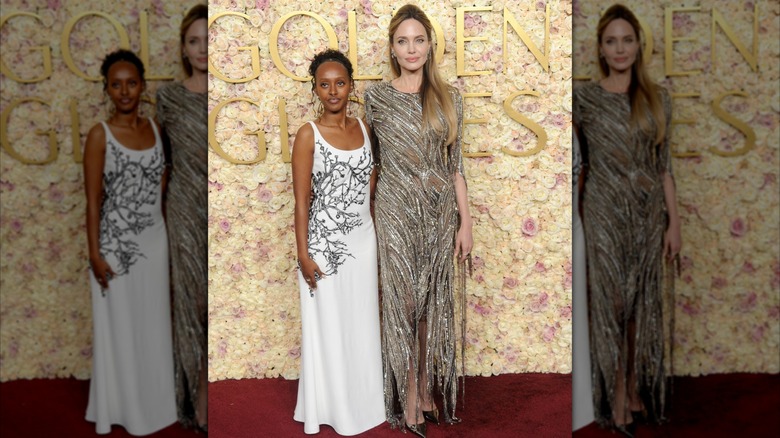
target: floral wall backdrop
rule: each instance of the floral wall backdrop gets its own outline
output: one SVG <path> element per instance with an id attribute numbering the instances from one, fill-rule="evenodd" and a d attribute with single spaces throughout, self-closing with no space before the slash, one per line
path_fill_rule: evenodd
<path id="1" fill-rule="evenodd" d="M 440 66 L 444 77 L 463 93 L 482 93 L 465 99 L 465 117 L 485 120 L 467 125 L 464 132 L 465 165 L 474 224 L 474 274 L 468 283 L 466 373 L 474 376 L 518 372 L 571 372 L 571 160 L 571 1 L 490 1 L 478 2 L 421 0 L 416 2 L 441 27 Z M 209 242 L 209 380 L 284 376 L 297 379 L 299 369 L 300 327 L 289 150 L 299 125 L 314 117 L 310 83 L 292 78 L 305 76 L 312 55 L 332 44 L 356 61 L 357 96 L 361 96 L 368 85 L 390 77 L 386 30 L 393 11 L 404 2 L 379 1 L 216 1 L 210 2 L 210 104 L 211 123 Z M 484 71 L 482 75 L 458 74 L 457 59 L 463 59 L 463 72 Z M 462 56 L 456 56 L 459 38 L 465 42 Z M 363 116 L 362 108 L 355 104 L 354 115 Z M 461 29 L 457 8 L 464 8 Z"/>
<path id="2" fill-rule="evenodd" d="M 778 175 L 780 168 L 778 153 L 780 101 L 778 78 L 780 63 L 780 3 L 773 1 L 646 2 L 628 0 L 623 3 L 634 11 L 652 36 L 651 75 L 672 93 L 674 126 L 671 139 L 677 156 L 673 161 L 683 228 L 681 278 L 677 281 L 674 373 L 686 375 L 733 372 L 780 372 L 780 248 Z M 574 0 L 574 79 L 598 77 L 596 58 L 596 27 L 600 14 L 614 2 Z"/>
<path id="3" fill-rule="evenodd" d="M 113 1 L 3 0 L 0 36 L 3 70 L 0 76 L 3 150 L 0 154 L 0 332 L 0 380 L 63 377 L 88 378 L 90 374 L 92 330 L 85 233 L 85 199 L 82 180 L 81 151 L 87 132 L 95 123 L 108 117 L 109 101 L 103 97 L 102 83 L 87 79 L 99 76 L 100 63 L 106 54 L 124 45 L 146 58 L 147 96 L 153 100 L 156 88 L 168 80 L 179 78 L 179 24 L 194 1 L 152 1 L 130 0 L 119 3 Z M 144 104 L 142 113 L 153 116 L 153 104 Z M 55 145 L 50 149 L 48 137 Z"/>

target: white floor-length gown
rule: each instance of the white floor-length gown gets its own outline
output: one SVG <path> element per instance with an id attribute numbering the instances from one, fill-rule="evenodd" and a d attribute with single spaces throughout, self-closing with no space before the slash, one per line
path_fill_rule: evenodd
<path id="1" fill-rule="evenodd" d="M 573 203 L 572 249 L 573 257 L 572 269 L 573 279 L 572 283 L 573 297 L 573 397 L 572 430 L 576 430 L 594 421 L 593 399 L 592 395 L 590 357 L 587 289 L 585 243 L 584 231 L 579 213 L 578 192 L 577 184 L 579 177 L 582 161 L 579 143 L 577 137 L 573 135 L 572 159 Z"/>
<path id="2" fill-rule="evenodd" d="M 101 254 L 116 275 L 110 280 L 108 289 L 103 291 L 90 270 L 90 276 L 94 331 L 92 373 L 86 419 L 96 423 L 97 434 L 110 434 L 112 424 L 122 425 L 131 435 L 147 435 L 175 423 L 177 419 L 174 390 L 167 237 L 161 206 L 161 180 L 165 162 L 160 136 L 151 119 L 156 141 L 153 147 L 142 150 L 128 149 L 115 139 L 106 123 L 102 123 L 107 137 L 103 177 L 103 202 L 101 212 L 99 237 Z"/>
<path id="3" fill-rule="evenodd" d="M 315 146 L 312 179 L 313 194 L 309 215 L 309 254 L 326 276 L 318 281 L 316 290 L 310 291 L 299 270 L 302 330 L 301 369 L 294 419 L 304 423 L 304 433 L 311 434 L 319 432 L 321 423 L 329 425 L 342 435 L 356 435 L 385 422 L 379 314 L 376 238 L 370 210 L 370 178 L 373 166 L 370 142 L 363 124 L 364 145 L 356 150 L 337 149 L 325 141 L 314 123 L 310 122 L 314 131 Z"/>

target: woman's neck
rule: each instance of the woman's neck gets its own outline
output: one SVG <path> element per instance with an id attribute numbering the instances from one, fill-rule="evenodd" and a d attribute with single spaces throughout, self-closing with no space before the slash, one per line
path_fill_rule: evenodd
<path id="1" fill-rule="evenodd" d="M 423 68 L 421 68 L 413 72 L 405 70 L 402 70 L 401 75 L 392 81 L 393 86 L 400 91 L 410 93 L 415 93 L 420 91 L 423 80 Z"/>
<path id="2" fill-rule="evenodd" d="M 335 113 L 331 113 L 325 112 L 317 119 L 318 123 L 322 126 L 329 127 L 333 127 L 342 129 L 346 129 L 348 118 L 346 111 L 342 111 Z"/>
<path id="3" fill-rule="evenodd" d="M 618 93 L 627 93 L 631 82 L 631 70 L 627 70 L 624 72 L 619 72 L 611 71 L 610 75 L 600 81 L 600 85 L 608 91 Z"/>
<path id="4" fill-rule="evenodd" d="M 134 129 L 138 127 L 141 121 L 141 117 L 139 117 L 138 113 L 139 112 L 135 111 L 131 113 L 115 113 L 109 118 L 108 123 L 115 126 L 124 127 L 128 127 Z"/>
<path id="5" fill-rule="evenodd" d="M 183 81 L 184 86 L 190 91 L 197 93 L 208 93 L 208 77 L 206 72 L 193 69 L 193 74 L 189 77 Z"/>

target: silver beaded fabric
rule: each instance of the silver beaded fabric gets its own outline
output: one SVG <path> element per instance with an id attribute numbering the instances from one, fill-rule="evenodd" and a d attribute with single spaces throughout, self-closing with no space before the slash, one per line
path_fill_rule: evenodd
<path id="1" fill-rule="evenodd" d="M 207 121 L 207 94 L 191 92 L 180 83 L 174 83 L 157 90 L 157 119 L 164 129 L 170 141 L 171 168 L 167 194 L 166 208 L 171 264 L 171 284 L 173 291 L 173 321 L 175 372 L 177 403 L 180 422 L 188 426 L 195 426 L 195 405 L 198 399 L 199 377 L 207 350 L 207 325 L 208 249 L 207 245 L 208 201 L 207 168 L 208 164 Z"/>
<path id="2" fill-rule="evenodd" d="M 465 329 L 465 263 L 456 263 L 453 257 L 455 236 L 460 224 L 455 195 L 454 174 L 464 175 L 460 139 L 462 124 L 462 99 L 454 88 L 450 93 L 457 111 L 459 135 L 455 144 L 445 148 L 446 135 L 430 131 L 422 133 L 422 110 L 420 94 L 400 92 L 386 82 L 372 86 L 365 93 L 366 119 L 378 141 L 376 156 L 380 168 L 375 195 L 375 216 L 378 244 L 382 306 L 382 335 L 386 409 L 388 421 L 395 427 L 402 427 L 408 391 L 407 370 L 415 370 L 415 384 L 427 381 L 427 394 L 437 390 L 442 396 L 444 421 L 454 422 L 458 384 L 458 365 L 456 361 L 456 344 L 460 343 L 462 358 Z M 424 369 L 419 362 L 420 352 L 424 352 Z"/>
<path id="3" fill-rule="evenodd" d="M 672 172 L 668 134 L 670 129 L 671 105 L 669 96 L 665 89 L 659 87 L 667 122 L 667 136 L 662 144 L 654 146 L 654 136 L 629 127 L 630 107 L 628 94 L 608 92 L 596 83 L 590 83 L 574 91 L 573 117 L 582 134 L 584 158 L 588 166 L 583 197 L 583 224 L 585 233 L 588 282 L 591 361 L 594 407 L 597 422 L 605 427 L 614 424 L 613 412 L 616 401 L 616 388 L 620 378 L 628 388 L 627 370 L 633 367 L 637 376 L 635 389 L 640 396 L 651 421 L 658 422 L 663 419 L 667 389 L 667 373 L 664 366 L 664 355 L 671 352 L 672 311 L 664 324 L 664 305 L 673 302 L 673 278 L 663 259 L 663 239 L 668 224 L 663 185 L 663 174 Z M 625 412 L 629 413 L 627 397 Z"/>

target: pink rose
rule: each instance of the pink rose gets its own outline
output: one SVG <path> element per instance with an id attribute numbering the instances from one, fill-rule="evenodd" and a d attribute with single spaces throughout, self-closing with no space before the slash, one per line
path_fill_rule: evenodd
<path id="1" fill-rule="evenodd" d="M 223 219 L 219 221 L 219 225 L 221 229 L 223 232 L 227 232 L 230 230 L 231 226 L 230 222 L 228 220 L 224 219 Z"/>
<path id="2" fill-rule="evenodd" d="M 60 203 L 64 198 L 64 194 L 60 189 L 55 186 L 51 186 L 49 190 L 49 199 L 54 202 L 56 203 Z"/>
<path id="3" fill-rule="evenodd" d="M 556 328 L 548 325 L 544 328 L 542 335 L 543 340 L 546 342 L 550 342 L 554 339 L 556 332 Z"/>
<path id="4" fill-rule="evenodd" d="M 258 196 L 259 200 L 263 202 L 267 202 L 271 200 L 273 197 L 273 193 L 269 190 L 265 188 L 263 188 L 258 191 Z"/>
<path id="5" fill-rule="evenodd" d="M 531 302 L 530 306 L 531 310 L 535 312 L 539 312 L 547 307 L 549 296 L 546 292 L 542 292 Z"/>
<path id="6" fill-rule="evenodd" d="M 766 328 L 765 326 L 758 326 L 753 329 L 753 330 L 751 334 L 752 339 L 756 342 L 760 342 L 764 337 L 764 333 Z"/>
<path id="7" fill-rule="evenodd" d="M 504 287 L 509 288 L 515 288 L 519 283 L 519 282 L 516 278 L 512 277 L 504 277 L 504 284 L 503 282 Z"/>
<path id="8" fill-rule="evenodd" d="M 534 218 L 527 218 L 523 220 L 522 227 L 522 232 L 527 236 L 535 236 L 538 232 L 538 226 Z"/>
<path id="9" fill-rule="evenodd" d="M 757 304 L 757 294 L 751 291 L 751 292 L 745 294 L 739 303 L 739 310 L 743 312 L 748 312 L 755 308 Z"/>
<path id="10" fill-rule="evenodd" d="M 242 307 L 238 306 L 239 307 L 234 307 L 231 312 L 233 317 L 237 319 L 240 319 L 245 317 L 246 316 L 246 312 L 245 311 Z"/>
<path id="11" fill-rule="evenodd" d="M 742 218 L 737 218 L 732 221 L 730 227 L 730 232 L 732 236 L 737 237 L 742 237 L 747 231 L 747 226 Z"/>
<path id="12" fill-rule="evenodd" d="M 713 277 L 712 282 L 711 284 L 712 288 L 719 289 L 723 288 L 728 285 L 728 281 L 725 278 L 721 277 Z"/>
<path id="13" fill-rule="evenodd" d="M 682 309 L 684 313 L 691 316 L 698 315 L 696 314 L 700 313 L 698 307 L 693 305 L 689 302 L 685 302 L 682 306 Z"/>
<path id="14" fill-rule="evenodd" d="M 228 348 L 228 344 L 226 340 L 222 340 L 218 343 L 217 348 L 218 354 L 220 358 L 224 358 L 227 353 Z"/>

